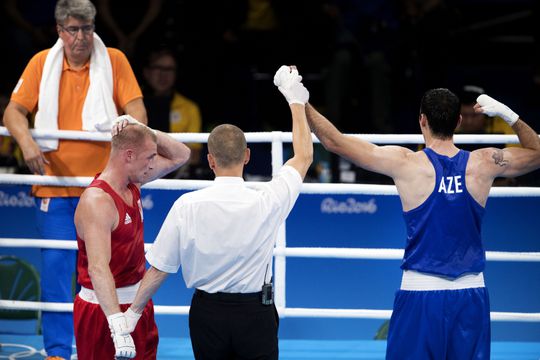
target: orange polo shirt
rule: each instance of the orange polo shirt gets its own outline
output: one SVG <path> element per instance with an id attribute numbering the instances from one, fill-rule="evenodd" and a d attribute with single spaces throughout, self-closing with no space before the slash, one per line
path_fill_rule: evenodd
<path id="1" fill-rule="evenodd" d="M 97 173 L 102 171 L 107 163 L 110 150 L 110 142 L 102 142 L 67 140 L 60 140 L 57 150 L 44 153 L 50 165 L 45 165 L 46 174 L 57 176 L 93 176 Z M 90 83 L 89 70 L 89 62 L 80 70 L 72 69 L 64 57 L 62 74 L 60 79 L 58 117 L 58 130 L 82 130 L 82 110 Z M 131 101 L 142 97 L 142 93 L 128 60 L 123 53 L 116 49 L 107 48 L 112 65 L 113 83 L 113 99 L 119 114 L 123 113 L 124 106 Z M 37 110 L 41 77 L 45 61 L 49 50 L 44 50 L 35 55 L 29 62 L 20 79 L 16 91 L 12 93 L 11 100 L 25 107 L 29 112 L 34 114 Z M 34 197 L 77 197 L 81 195 L 84 189 L 79 187 L 33 186 Z"/>

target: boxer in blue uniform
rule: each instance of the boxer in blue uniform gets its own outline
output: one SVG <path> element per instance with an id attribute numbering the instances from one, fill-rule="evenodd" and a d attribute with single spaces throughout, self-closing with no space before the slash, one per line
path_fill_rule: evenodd
<path id="1" fill-rule="evenodd" d="M 499 148 L 484 148 L 469 152 L 458 149 L 453 142 L 453 133 L 461 121 L 459 100 L 449 89 L 433 89 L 426 92 L 421 101 L 419 123 L 427 148 L 416 152 L 401 146 L 377 146 L 361 139 L 343 134 L 310 105 L 306 106 L 307 119 L 312 129 L 326 149 L 346 158 L 362 168 L 392 177 L 396 185 L 402 204 L 404 218 L 407 226 L 407 241 L 402 265 L 403 273 L 401 288 L 396 295 L 387 344 L 387 359 L 490 359 L 490 320 L 489 299 L 482 274 L 485 264 L 485 254 L 481 240 L 481 223 L 490 189 L 495 177 L 515 177 L 540 168 L 540 140 L 536 132 L 505 105 L 486 95 L 478 96 L 475 112 L 503 118 L 513 129 L 518 136 L 522 147 Z"/>
<path id="2" fill-rule="evenodd" d="M 470 153 L 461 149 L 452 157 L 438 154 L 430 148 L 425 148 L 424 152 L 435 170 L 435 185 L 432 192 L 420 206 L 403 213 L 407 227 L 407 241 L 402 267 L 404 271 L 401 288 L 396 295 L 388 339 L 387 359 L 489 359 L 490 349 L 490 317 L 488 292 L 484 285 L 482 272 L 486 263 L 480 235 L 481 223 L 485 210 L 468 191 L 465 179 Z"/>

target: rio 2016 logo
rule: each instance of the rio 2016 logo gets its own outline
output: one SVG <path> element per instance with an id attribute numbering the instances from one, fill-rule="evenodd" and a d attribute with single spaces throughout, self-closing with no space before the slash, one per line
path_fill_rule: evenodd
<path id="1" fill-rule="evenodd" d="M 322 199 L 321 206 L 321 212 L 328 214 L 372 214 L 376 213 L 378 208 L 375 199 L 373 198 L 365 202 L 358 201 L 353 198 L 348 198 L 344 201 L 340 201 L 330 197 Z"/>
<path id="2" fill-rule="evenodd" d="M 35 206 L 34 198 L 25 192 L 21 191 L 15 194 L 2 191 L 0 191 L 0 207 L 16 207 L 20 208 L 33 207 Z"/>

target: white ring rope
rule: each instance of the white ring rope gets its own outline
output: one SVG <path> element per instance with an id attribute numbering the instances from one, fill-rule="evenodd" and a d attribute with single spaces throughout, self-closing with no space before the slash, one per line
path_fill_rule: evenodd
<path id="1" fill-rule="evenodd" d="M 322 184 L 314 183 L 303 183 L 301 193 L 306 194 L 350 194 L 373 195 L 398 195 L 395 185 L 353 184 L 329 183 Z M 33 175 L 15 174 L 0 174 L 0 184 L 67 186 L 85 187 L 89 185 L 93 178 L 91 177 L 64 177 Z M 196 190 L 209 186 L 214 182 L 207 180 L 188 180 L 166 179 L 159 179 L 143 185 L 143 189 L 180 190 Z M 540 187 L 492 187 L 489 194 L 490 197 L 540 197 Z M 249 186 L 256 187 L 259 182 L 248 182 L 245 183 Z"/>
<path id="2" fill-rule="evenodd" d="M 290 257 L 330 258 L 359 259 L 379 259 L 401 260 L 403 256 L 403 250 L 399 249 L 323 248 L 274 248 L 274 255 L 280 255 Z M 287 308 L 278 306 L 279 317 L 293 317 L 334 318 L 353 318 L 390 319 L 392 310 L 348 309 Z M 77 241 L 28 239 L 18 238 L 0 238 L 0 247 L 25 247 L 44 248 L 77 249 Z M 73 312 L 73 304 L 67 303 L 49 303 L 7 300 L 0 300 L 0 308 L 19 310 L 35 310 L 65 312 Z M 486 257 L 488 261 L 525 261 L 540 262 L 540 252 L 504 252 L 486 251 Z M 540 313 L 491 312 L 491 321 L 540 322 Z M 189 306 L 165 306 L 155 305 L 155 314 L 185 315 L 189 314 Z M 144 250 L 148 250 L 151 245 L 147 243 Z"/>
<path id="3" fill-rule="evenodd" d="M 111 137 L 109 133 L 66 130 L 42 130 L 30 129 L 31 133 L 34 138 L 45 139 L 60 139 L 81 140 L 104 141 L 110 141 Z M 455 144 L 515 144 L 519 143 L 518 135 L 482 134 L 456 134 L 454 138 Z M 370 142 L 380 144 L 423 144 L 424 140 L 422 134 L 349 134 L 351 135 Z M 288 143 L 292 142 L 292 132 L 287 132 L 276 131 L 274 132 L 249 132 L 245 133 L 247 141 L 253 143 L 279 141 Z M 174 139 L 185 142 L 207 142 L 209 133 L 169 133 Z M 4 127 L 0 127 L 0 136 L 10 136 L 9 131 Z M 314 141 L 319 142 L 317 138 L 313 135 Z"/>
<path id="4" fill-rule="evenodd" d="M 374 319 L 390 319 L 393 310 L 354 309 L 336 309 L 314 308 L 289 308 L 277 307 L 280 317 L 320 318 L 351 318 Z M 26 310 L 64 312 L 73 312 L 73 303 L 47 303 L 28 301 L 0 300 L 0 308 L 15 310 Z M 511 322 L 540 322 L 540 313 L 502 312 L 490 312 L 491 321 Z M 154 305 L 154 311 L 156 314 L 177 315 L 189 315 L 189 306 L 172 306 Z"/>
<path id="5" fill-rule="evenodd" d="M 321 247 L 292 247 L 282 248 L 276 247 L 273 252 L 275 256 L 297 257 L 320 258 L 362 259 L 381 260 L 402 260 L 404 252 L 404 249 L 376 248 L 343 248 Z M 39 248 L 77 250 L 77 242 L 74 240 L 49 240 L 22 238 L 0 238 L 0 247 L 23 248 Z M 540 252 L 516 252 L 486 251 L 486 260 L 491 261 L 539 262 L 540 262 Z M 150 243 L 145 243 L 145 252 L 153 245 Z"/>
<path id="6" fill-rule="evenodd" d="M 285 307 L 285 257 L 296 257 L 362 259 L 402 259 L 403 249 L 319 248 L 286 248 L 285 231 L 282 225 L 274 250 L 276 283 L 275 300 L 280 317 L 352 318 L 390 319 L 392 310 L 292 308 Z M 301 192 L 305 194 L 352 194 L 375 195 L 397 195 L 396 187 L 391 185 L 345 184 L 303 184 Z M 64 177 L 10 174 L 0 174 L 0 184 L 67 186 L 86 187 L 91 181 L 92 177 Z M 283 142 L 292 142 L 292 133 L 278 131 L 270 133 L 246 133 L 246 141 L 251 142 L 272 142 L 272 174 L 283 164 Z M 110 141 L 110 133 L 51 130 L 33 130 L 30 131 L 35 138 Z M 0 238 L 0 247 L 28 247 L 70 249 L 77 249 L 77 241 Z M 0 308 L 18 310 L 73 311 L 73 303 L 49 303 L 7 300 L 0 300 Z M 148 189 L 185 190 L 195 190 L 209 186 L 213 182 L 201 180 L 170 180 L 160 179 L 144 185 Z M 378 144 L 420 144 L 424 142 L 422 135 L 403 135 L 354 134 L 353 136 Z M 455 143 L 502 144 L 519 142 L 516 135 L 454 135 Z M 540 188 L 526 187 L 499 187 L 490 189 L 490 197 L 540 197 Z M 532 252 L 501 252 L 487 251 L 486 258 L 490 261 L 540 261 L 540 253 Z M 491 312 L 491 320 L 499 321 L 540 322 L 540 313 Z M 207 142 L 209 133 L 172 133 L 171 137 L 184 142 Z M 189 306 L 169 306 L 155 305 L 156 314 L 187 315 L 189 311 Z M 5 127 L 0 127 L 0 136 L 10 136 Z M 256 182 L 247 182 L 247 186 L 256 186 Z M 152 244 L 145 244 L 146 250 Z M 313 135 L 314 141 L 318 142 L 317 138 Z"/>

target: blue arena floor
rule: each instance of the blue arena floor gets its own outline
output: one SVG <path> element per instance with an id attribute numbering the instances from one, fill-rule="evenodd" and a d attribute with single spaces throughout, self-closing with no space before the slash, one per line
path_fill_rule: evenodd
<path id="1" fill-rule="evenodd" d="M 362 340 L 350 341 L 306 340 L 295 340 L 285 339 L 280 341 L 280 360 L 317 359 L 332 360 L 345 359 L 380 360 L 384 359 L 386 345 L 385 341 Z M 492 360 L 540 360 L 540 343 L 530 342 L 492 342 Z M 190 341 L 186 338 L 161 338 L 158 350 L 158 360 L 176 360 L 193 359 Z M 7 355 L 23 350 L 4 345 L 11 344 L 23 344 L 39 350 L 42 346 L 42 336 L 28 335 L 10 335 L 0 334 L 0 358 L 7 358 Z M 23 359 L 32 360 L 43 359 L 42 355 L 37 354 L 29 357 L 19 357 Z"/>

